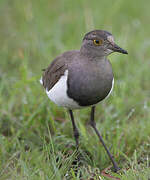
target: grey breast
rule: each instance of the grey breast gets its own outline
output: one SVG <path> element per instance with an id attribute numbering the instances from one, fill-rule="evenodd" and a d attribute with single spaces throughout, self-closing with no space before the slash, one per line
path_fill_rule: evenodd
<path id="1" fill-rule="evenodd" d="M 91 105 L 96 104 L 104 99 L 109 93 L 112 87 L 112 83 L 113 77 L 112 67 L 109 61 L 109 60 L 106 59 L 94 61 L 88 60 L 83 59 L 83 60 L 78 58 L 71 62 L 68 67 L 69 71 L 68 80 L 68 89 L 67 93 L 69 97 L 77 101 L 80 106 L 87 106 Z"/>

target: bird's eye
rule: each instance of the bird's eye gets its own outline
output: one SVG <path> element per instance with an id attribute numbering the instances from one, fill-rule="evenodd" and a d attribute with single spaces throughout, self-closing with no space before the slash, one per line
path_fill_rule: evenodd
<path id="1" fill-rule="evenodd" d="M 94 44 L 98 46 L 102 45 L 103 41 L 101 40 L 95 40 L 97 39 L 93 40 Z"/>

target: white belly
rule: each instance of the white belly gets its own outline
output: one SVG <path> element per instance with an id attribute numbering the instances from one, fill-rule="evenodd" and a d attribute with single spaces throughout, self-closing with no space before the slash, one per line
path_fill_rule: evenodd
<path id="1" fill-rule="evenodd" d="M 110 91 L 108 95 L 107 95 L 105 99 L 107 99 L 110 95 L 112 92 L 114 85 L 114 77 L 112 81 L 112 86 Z"/>
<path id="2" fill-rule="evenodd" d="M 51 100 L 56 104 L 59 106 L 62 106 L 67 108 L 74 109 L 83 108 L 77 104 L 74 100 L 68 97 L 67 92 L 67 84 L 68 74 L 68 70 L 66 70 L 64 74 L 60 79 L 53 87 L 53 88 L 48 91 L 46 89 L 46 92 L 50 100 Z"/>
<path id="3" fill-rule="evenodd" d="M 68 74 L 68 70 L 66 70 L 64 74 L 59 80 L 53 87 L 53 88 L 48 91 L 47 89 L 46 92 L 47 96 L 48 94 L 49 99 L 59 106 L 60 106 L 72 109 L 77 109 L 84 108 L 84 106 L 77 105 L 79 104 L 72 99 L 68 97 L 67 92 L 67 84 Z M 109 93 L 106 97 L 105 99 L 108 98 L 111 93 L 113 89 L 114 83 L 114 78 L 112 82 L 112 87 Z M 42 79 L 40 79 L 40 83 L 43 84 Z"/>

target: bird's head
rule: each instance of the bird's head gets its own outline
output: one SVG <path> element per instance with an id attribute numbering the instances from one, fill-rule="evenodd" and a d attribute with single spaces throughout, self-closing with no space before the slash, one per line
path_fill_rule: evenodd
<path id="1" fill-rule="evenodd" d="M 82 53 L 87 53 L 92 56 L 97 57 L 102 57 L 107 56 L 112 53 L 115 52 L 124 53 L 122 54 L 127 54 L 129 53 L 125 50 L 121 48 L 114 42 L 114 38 L 112 34 L 106 31 L 102 30 L 95 30 L 88 33 L 84 36 L 81 48 Z"/>

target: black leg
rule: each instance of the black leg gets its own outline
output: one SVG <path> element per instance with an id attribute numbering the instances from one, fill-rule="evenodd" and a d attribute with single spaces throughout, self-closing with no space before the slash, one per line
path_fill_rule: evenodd
<path id="1" fill-rule="evenodd" d="M 117 164 L 114 160 L 113 157 L 106 146 L 102 138 L 102 137 L 98 131 L 96 127 L 96 124 L 94 119 L 95 107 L 94 105 L 91 109 L 91 116 L 90 125 L 92 126 L 96 133 L 99 138 L 100 141 L 103 145 L 112 163 L 114 168 L 115 173 L 116 172 L 120 169 Z"/>
<path id="2" fill-rule="evenodd" d="M 75 136 L 76 146 L 78 150 L 79 141 L 78 143 L 79 136 L 79 133 L 75 123 L 73 114 L 72 110 L 69 109 L 69 113 L 71 118 L 73 128 L 74 138 Z"/>

